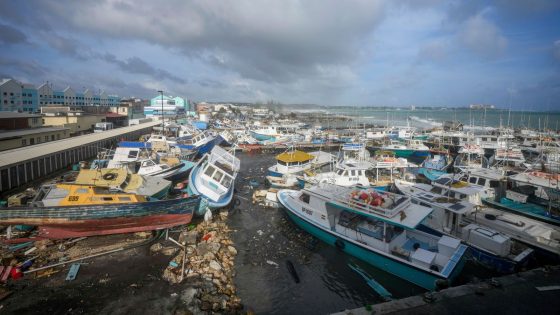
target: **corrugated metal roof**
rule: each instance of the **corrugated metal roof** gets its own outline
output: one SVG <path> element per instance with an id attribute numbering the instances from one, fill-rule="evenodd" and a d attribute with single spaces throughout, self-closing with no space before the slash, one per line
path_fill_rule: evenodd
<path id="1" fill-rule="evenodd" d="M 35 128 L 25 129 L 10 131 L 2 131 L 0 134 L 0 140 L 7 139 L 7 138 L 20 137 L 26 135 L 41 133 L 57 131 L 68 130 L 71 128 L 44 127 L 41 128 Z"/>
<path id="2" fill-rule="evenodd" d="M 0 119 L 19 118 L 31 118 L 40 117 L 42 116 L 37 114 L 33 114 L 14 112 L 4 111 L 0 111 Z"/>
<path id="3" fill-rule="evenodd" d="M 160 122 L 149 122 L 142 124 L 114 129 L 112 130 L 75 137 L 73 137 L 61 140 L 48 142 L 26 147 L 4 151 L 0 152 L 0 168 L 22 161 L 34 159 L 38 157 L 55 153 L 61 151 L 78 147 L 113 137 L 117 137 L 123 134 L 155 126 L 160 124 Z"/>

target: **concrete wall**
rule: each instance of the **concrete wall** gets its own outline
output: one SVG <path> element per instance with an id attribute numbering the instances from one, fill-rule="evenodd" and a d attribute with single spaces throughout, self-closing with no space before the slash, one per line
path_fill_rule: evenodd
<path id="1" fill-rule="evenodd" d="M 69 137 L 70 133 L 68 129 L 53 131 L 49 131 L 19 136 L 16 138 L 4 140 L 0 140 L 0 151 L 9 150 L 31 145 L 64 139 Z"/>
<path id="2" fill-rule="evenodd" d="M 92 132 L 94 127 L 96 123 L 105 121 L 105 117 L 96 115 L 82 115 L 80 116 L 43 116 L 43 122 L 44 126 L 54 126 L 65 127 L 70 128 L 70 132 L 72 135 L 81 133 L 86 132 Z"/>

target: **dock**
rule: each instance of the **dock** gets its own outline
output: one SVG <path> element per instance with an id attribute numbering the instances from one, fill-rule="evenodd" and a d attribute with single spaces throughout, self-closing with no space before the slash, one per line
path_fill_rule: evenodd
<path id="1" fill-rule="evenodd" d="M 452 313 L 469 314 L 556 314 L 560 307 L 560 266 L 545 267 L 523 272 L 450 288 L 438 292 L 428 293 L 360 308 L 334 313 L 338 315 L 395 314 L 448 314 Z"/>
<path id="2" fill-rule="evenodd" d="M 99 150 L 116 146 L 120 140 L 137 140 L 140 136 L 150 132 L 154 126 L 161 124 L 161 122 L 149 122 L 147 123 L 119 128 L 107 131 L 63 139 L 5 151 L 0 154 L 0 196 L 34 181 L 66 169 L 71 165 L 95 157 Z"/>

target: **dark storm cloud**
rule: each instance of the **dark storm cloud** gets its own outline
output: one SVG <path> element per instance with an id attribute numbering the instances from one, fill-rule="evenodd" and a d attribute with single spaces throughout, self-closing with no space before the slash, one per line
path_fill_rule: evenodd
<path id="1" fill-rule="evenodd" d="M 38 77 L 46 75 L 49 71 L 49 68 L 46 67 L 33 60 L 24 61 L 15 59 L 7 58 L 0 56 L 0 66 L 3 68 L 7 68 L 11 69 L 15 73 L 22 73 L 29 76 L 38 76 Z"/>
<path id="2" fill-rule="evenodd" d="M 149 64 L 145 61 L 138 57 L 132 57 L 125 60 L 120 60 L 115 56 L 111 54 L 106 54 L 102 56 L 102 59 L 108 62 L 116 65 L 122 70 L 129 73 L 134 74 L 141 74 L 148 75 L 154 78 L 159 79 L 168 79 L 177 83 L 186 83 L 186 81 L 174 75 L 167 71 L 162 69 L 156 68 Z"/>
<path id="3" fill-rule="evenodd" d="M 155 2 L 103 1 L 79 3 L 73 1 L 39 2 L 43 10 L 68 26 L 96 34 L 123 39 L 139 39 L 175 49 L 190 57 L 213 59 L 215 67 L 239 73 L 244 77 L 267 82 L 287 82 L 296 78 L 307 78 L 314 79 L 322 75 L 318 66 L 354 64 L 361 51 L 361 46 L 382 18 L 384 6 L 382 1 L 266 1 L 178 1 L 167 1 L 165 6 Z M 88 19 L 79 18 L 81 12 L 87 12 Z"/>
<path id="4" fill-rule="evenodd" d="M 0 23 L 0 43 L 9 44 L 15 44 L 26 43 L 27 41 L 27 37 L 24 33 L 9 25 L 3 24 Z"/>

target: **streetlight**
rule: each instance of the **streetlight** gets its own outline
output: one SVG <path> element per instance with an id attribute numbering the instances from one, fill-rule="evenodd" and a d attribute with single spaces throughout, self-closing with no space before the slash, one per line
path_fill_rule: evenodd
<path id="1" fill-rule="evenodd" d="M 166 134 L 165 133 L 164 120 L 164 114 L 163 97 L 163 91 L 161 90 L 157 91 L 161 94 L 161 104 L 162 110 L 161 114 L 162 120 L 162 135 Z"/>

